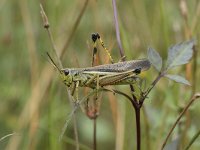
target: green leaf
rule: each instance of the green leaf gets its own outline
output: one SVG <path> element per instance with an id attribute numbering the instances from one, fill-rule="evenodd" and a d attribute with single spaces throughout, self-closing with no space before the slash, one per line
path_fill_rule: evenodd
<path id="1" fill-rule="evenodd" d="M 195 44 L 195 40 L 191 40 L 189 41 L 183 42 L 175 45 L 169 48 L 168 52 L 167 67 L 166 69 L 170 69 L 176 66 L 188 63 L 191 58 L 193 54 L 193 47 Z"/>
<path id="2" fill-rule="evenodd" d="M 150 47 L 150 49 L 149 47 L 147 52 L 148 54 L 148 59 L 151 63 L 156 69 L 156 70 L 160 72 L 162 67 L 162 59 L 157 51 Z"/>
<path id="3" fill-rule="evenodd" d="M 184 77 L 177 75 L 168 74 L 164 76 L 176 82 L 184 84 L 191 86 L 191 85 L 188 80 L 187 81 Z"/>

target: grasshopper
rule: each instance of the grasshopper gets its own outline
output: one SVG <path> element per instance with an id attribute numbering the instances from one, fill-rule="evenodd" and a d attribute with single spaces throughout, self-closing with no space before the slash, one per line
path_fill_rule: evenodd
<path id="1" fill-rule="evenodd" d="M 128 85 L 136 83 L 140 73 L 149 69 L 151 65 L 148 59 L 143 59 L 133 60 L 115 63 L 114 62 L 108 50 L 105 46 L 98 33 L 92 35 L 92 39 L 94 43 L 93 56 L 92 63 L 92 67 L 80 68 L 59 68 L 48 53 L 47 54 L 51 62 L 55 68 L 59 71 L 62 82 L 68 87 L 73 90 L 72 91 L 71 96 L 73 96 L 75 90 L 77 91 L 76 94 L 76 103 L 74 104 L 80 104 L 84 101 L 82 100 L 86 100 L 88 101 L 89 96 L 91 96 L 92 92 L 86 96 L 86 97 L 79 101 L 78 99 L 78 87 L 88 87 L 96 90 L 93 94 L 97 93 L 95 98 L 97 101 L 98 95 L 98 91 L 99 87 L 100 87 L 104 88 L 105 86 L 114 85 Z M 99 65 L 95 66 L 94 67 L 94 63 L 96 56 L 95 56 L 97 52 L 96 44 L 96 40 L 99 40 L 102 46 L 108 55 L 112 63 L 112 64 Z M 95 118 L 98 116 L 97 107 L 96 101 L 94 101 L 95 105 L 94 112 L 93 111 L 91 115 L 87 114 L 91 118 Z M 64 133 L 68 123 L 68 121 L 67 121 L 63 129 L 61 136 L 61 139 Z M 72 113 L 73 114 L 77 108 L 78 107 L 75 107 Z M 87 106 L 88 108 L 88 103 Z"/>
<path id="2" fill-rule="evenodd" d="M 77 87 L 84 87 L 95 88 L 98 86 L 105 87 L 103 86 L 114 85 L 123 85 L 134 84 L 138 74 L 149 69 L 151 65 L 148 59 L 142 59 L 127 61 L 110 64 L 101 65 L 92 67 L 80 68 L 68 68 L 60 69 L 54 62 L 48 53 L 47 53 L 50 59 L 53 64 L 57 69 L 60 72 L 61 78 L 63 82 L 66 86 L 71 87 L 73 84 Z"/>
<path id="3" fill-rule="evenodd" d="M 134 84 L 140 73 L 149 69 L 151 65 L 148 59 L 143 59 L 133 60 L 115 63 L 113 63 L 113 60 L 108 50 L 105 46 L 98 33 L 94 33 L 93 35 L 92 33 L 92 39 L 94 43 L 93 56 L 92 67 L 80 68 L 68 68 L 60 69 L 53 60 L 47 52 L 47 54 L 53 65 L 60 73 L 61 78 L 63 82 L 66 86 L 71 88 L 74 89 L 78 89 L 78 87 L 87 87 L 98 90 L 100 86 L 101 87 L 112 85 L 127 85 Z M 94 61 L 94 57 L 96 54 L 97 50 L 96 45 L 96 41 L 99 40 L 102 46 L 105 50 L 109 57 L 112 63 L 113 64 L 107 64 L 103 65 L 93 66 Z"/>
<path id="4" fill-rule="evenodd" d="M 139 60 L 135 60 L 122 62 L 111 64 L 95 66 L 96 67 L 78 68 L 69 68 L 61 69 L 62 79 L 65 85 L 70 86 L 73 82 L 77 84 L 82 87 L 86 87 L 95 88 L 95 86 L 101 86 L 101 87 L 109 85 L 120 85 L 133 84 L 135 81 L 135 77 L 143 71 L 148 70 L 150 67 L 150 62 L 146 59 L 143 59 Z"/>

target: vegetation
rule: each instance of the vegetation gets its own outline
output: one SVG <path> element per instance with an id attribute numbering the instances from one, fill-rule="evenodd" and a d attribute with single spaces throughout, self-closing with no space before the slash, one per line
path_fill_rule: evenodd
<path id="1" fill-rule="evenodd" d="M 179 149 L 187 149 L 196 150 L 200 148 L 199 136 L 200 132 L 199 109 L 200 105 L 197 98 L 200 96 L 199 77 L 200 72 L 198 68 L 200 59 L 198 55 L 200 27 L 199 29 L 200 2 L 196 0 L 186 2 L 185 0 L 173 1 L 156 0 L 152 1 L 145 0 L 109 1 L 105 0 L 97 1 L 84 0 L 80 1 L 41 1 L 27 0 L 11 1 L 1 0 L 0 5 L 0 39 L 1 45 L 0 57 L 1 62 L 0 87 L 0 149 L 14 150 L 19 149 L 79 149 L 83 150 L 102 149 L 138 149 L 151 150 L 164 148 L 172 150 Z M 143 58 L 149 58 L 152 64 L 152 68 L 142 74 L 143 81 L 142 88 L 150 90 L 146 96 L 137 86 L 133 86 L 135 99 L 140 105 L 135 105 L 133 101 L 128 100 L 117 92 L 125 93 L 133 100 L 132 93 L 129 86 L 116 86 L 110 87 L 116 94 L 112 92 L 100 92 L 98 104 L 98 117 L 94 120 L 83 106 L 79 109 L 75 109 L 65 85 L 59 80 L 59 74 L 48 61 L 46 52 L 49 52 L 57 62 L 68 68 L 73 67 L 84 67 L 91 66 L 93 45 L 90 34 L 97 31 L 101 36 L 115 61 L 119 61 L 124 54 L 127 60 Z M 99 64 L 109 63 L 109 57 L 102 48 L 98 46 Z M 80 99 L 85 97 L 90 90 L 86 88 L 80 88 L 79 95 Z M 44 7 L 50 26 L 43 23 L 48 23 L 41 14 L 40 2 Z M 67 131 L 62 130 L 67 121 Z M 142 104 L 137 100 L 143 96 Z M 63 134 L 60 142 L 58 138 Z M 179 60 L 176 52 L 180 55 Z M 140 115 L 138 120 L 138 110 Z M 184 84 L 192 84 L 190 86 Z"/>

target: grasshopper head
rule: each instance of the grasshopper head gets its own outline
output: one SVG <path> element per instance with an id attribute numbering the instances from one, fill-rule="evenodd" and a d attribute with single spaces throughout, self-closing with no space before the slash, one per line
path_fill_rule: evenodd
<path id="1" fill-rule="evenodd" d="M 59 71 L 61 79 L 64 83 L 66 85 L 69 87 L 72 83 L 72 79 L 73 81 L 70 69 L 60 69 L 49 54 L 47 51 L 47 56 L 49 57 L 50 61 L 50 62 L 54 67 L 55 68 Z"/>
<path id="2" fill-rule="evenodd" d="M 65 85 L 70 86 L 72 83 L 72 76 L 70 72 L 70 69 L 62 69 L 61 72 L 60 77 L 61 75 L 61 80 L 63 81 Z"/>

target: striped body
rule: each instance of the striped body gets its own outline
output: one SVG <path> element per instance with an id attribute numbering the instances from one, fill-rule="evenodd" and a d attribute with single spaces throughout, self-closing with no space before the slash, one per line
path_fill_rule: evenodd
<path id="1" fill-rule="evenodd" d="M 67 86 L 71 86 L 71 84 L 75 82 L 77 83 L 78 81 L 79 86 L 95 88 L 98 84 L 100 86 L 115 85 L 119 85 L 134 84 L 138 74 L 141 72 L 149 69 L 151 65 L 149 61 L 146 59 L 141 59 L 137 60 L 134 60 L 122 62 L 111 64 L 101 65 L 93 67 L 81 68 L 71 68 L 61 69 L 62 75 L 62 77 L 61 75 L 63 81 Z"/>

